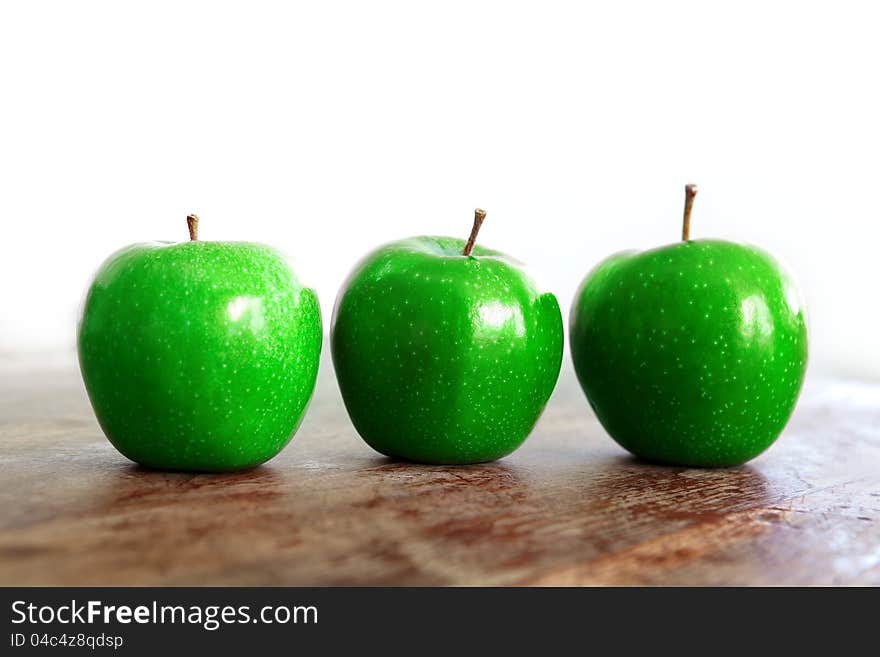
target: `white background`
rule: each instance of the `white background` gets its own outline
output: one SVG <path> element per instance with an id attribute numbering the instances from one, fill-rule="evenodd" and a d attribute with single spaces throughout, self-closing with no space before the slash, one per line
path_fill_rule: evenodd
<path id="1" fill-rule="evenodd" d="M 880 379 L 877 288 L 880 193 L 880 18 L 869 2 L 613 2 L 601 3 L 515 2 L 153 2 L 3 2 L 0 10 L 0 351 L 8 355 L 72 348 L 78 304 L 91 273 L 109 253 L 129 242 L 186 238 L 185 214 L 200 213 L 202 238 L 271 242 L 291 254 L 300 278 L 318 288 L 327 321 L 337 289 L 354 261 L 378 243 L 415 234 L 467 235 L 477 204 L 489 211 L 480 241 L 528 262 L 544 286 L 556 292 L 565 314 L 580 278 L 599 260 L 623 248 L 648 248 L 678 239 L 684 182 L 700 183 L 691 236 L 728 238 L 763 245 L 789 264 L 800 280 L 810 310 L 813 372 Z"/>

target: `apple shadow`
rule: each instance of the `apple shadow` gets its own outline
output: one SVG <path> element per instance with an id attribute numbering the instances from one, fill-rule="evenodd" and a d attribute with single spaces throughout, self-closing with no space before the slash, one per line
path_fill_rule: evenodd
<path id="1" fill-rule="evenodd" d="M 111 477 L 103 481 L 100 488 L 95 488 L 95 502 L 101 499 L 100 489 L 109 493 L 102 505 L 108 513 L 129 505 L 138 505 L 146 503 L 161 505 L 184 504 L 194 496 L 210 495 L 222 492 L 225 499 L 230 500 L 238 499 L 243 495 L 265 499 L 280 495 L 285 478 L 273 468 L 264 464 L 245 470 L 219 473 L 163 470 L 132 463 L 116 470 Z"/>
<path id="2" fill-rule="evenodd" d="M 382 456 L 377 456 L 362 467 L 351 471 L 350 475 L 365 494 L 364 507 L 373 508 L 395 504 L 411 513 L 430 514 L 442 508 L 445 512 L 459 504 L 462 509 L 478 504 L 508 507 L 526 498 L 531 487 L 515 466 L 497 461 L 486 463 L 462 465 L 445 465 L 423 464 Z"/>
<path id="3" fill-rule="evenodd" d="M 559 478 L 572 480 L 586 506 L 597 512 L 616 509 L 623 518 L 631 519 L 640 516 L 660 516 L 668 518 L 706 519 L 762 506 L 774 502 L 776 495 L 768 478 L 752 465 L 745 465 L 717 468 L 693 468 L 653 462 L 630 455 L 617 455 L 589 463 L 587 468 L 558 473 Z"/>

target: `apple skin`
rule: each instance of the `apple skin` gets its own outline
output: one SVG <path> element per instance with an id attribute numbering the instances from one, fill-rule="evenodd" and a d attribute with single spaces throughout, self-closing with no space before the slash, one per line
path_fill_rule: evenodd
<path id="1" fill-rule="evenodd" d="M 160 469 L 194 471 L 229 471 L 253 467 L 275 456 L 287 444 L 298 427 L 314 389 L 322 340 L 320 312 L 316 294 L 300 284 L 281 254 L 266 246 L 249 243 L 192 241 L 184 243 L 148 243 L 132 245 L 112 255 L 97 272 L 85 298 L 78 334 L 78 353 L 83 380 L 98 421 L 110 442 L 125 456 L 142 465 Z"/>
<path id="2" fill-rule="evenodd" d="M 333 360 L 344 403 L 358 433 L 374 450 L 391 457 L 432 464 L 461 464 L 492 461 L 513 452 L 526 439 L 547 403 L 558 379 L 563 347 L 563 327 L 558 302 L 552 294 L 540 292 L 518 262 L 502 254 L 477 246 L 469 256 L 462 256 L 463 240 L 440 237 L 416 237 L 382 246 L 361 260 L 340 290 L 334 310 L 330 337 Z"/>
<path id="3" fill-rule="evenodd" d="M 570 332 L 571 351 L 578 379 L 601 424 L 619 444 L 637 456 L 657 462 L 696 467 L 730 466 L 744 463 L 766 450 L 781 433 L 795 407 L 807 365 L 807 333 L 803 304 L 794 282 L 770 255 L 754 247 L 722 241 L 687 241 L 641 253 L 629 252 L 609 257 L 587 276 L 576 295 L 571 313 Z"/>

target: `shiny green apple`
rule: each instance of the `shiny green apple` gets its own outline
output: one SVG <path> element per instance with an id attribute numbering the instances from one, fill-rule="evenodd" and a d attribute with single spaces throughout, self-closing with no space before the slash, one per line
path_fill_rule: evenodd
<path id="1" fill-rule="evenodd" d="M 331 328 L 331 345 L 333 360 L 344 403 L 357 431 L 370 446 L 385 455 L 425 463 L 456 464 L 491 461 L 511 453 L 528 437 L 557 382 L 563 347 L 562 321 L 556 297 L 540 291 L 518 262 L 500 253 L 473 244 L 484 213 L 477 211 L 474 229 L 468 242 L 446 237 L 417 237 L 387 244 L 367 255 L 353 270 L 338 295 Z"/>
<path id="2" fill-rule="evenodd" d="M 629 452 L 653 461 L 689 466 L 728 466 L 744 463 L 767 449 L 782 432 L 796 404 L 807 364 L 807 333 L 803 302 L 791 277 L 771 255 L 755 247 L 718 240 L 689 240 L 689 223 L 695 188 L 688 186 L 683 241 L 642 253 L 628 252 L 612 256 L 589 273 L 577 293 L 571 310 L 570 345 L 577 376 L 593 410 L 608 433 Z"/>
<path id="3" fill-rule="evenodd" d="M 229 471 L 255 466 L 275 456 L 289 441 L 302 420 L 315 384 L 322 337 L 319 303 L 313 290 L 302 286 L 282 256 L 270 247 L 251 243 L 198 241 L 194 216 L 189 218 L 192 240 L 181 243 L 156 242 L 131 245 L 115 253 L 99 268 L 87 293 L 78 330 L 78 350 L 82 376 L 97 419 L 110 442 L 128 459 L 153 468 L 194 471 Z"/>

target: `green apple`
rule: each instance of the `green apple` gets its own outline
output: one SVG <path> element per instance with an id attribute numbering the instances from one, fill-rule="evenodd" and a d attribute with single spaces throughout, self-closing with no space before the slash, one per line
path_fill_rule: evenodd
<path id="1" fill-rule="evenodd" d="M 351 273 L 337 297 L 331 329 L 332 356 L 343 401 L 357 431 L 370 446 L 388 456 L 426 463 L 457 464 L 491 461 L 507 455 L 520 446 L 531 431 L 551 395 L 559 373 L 563 343 L 562 321 L 557 300 L 552 294 L 542 293 L 525 273 L 521 264 L 507 256 L 473 244 L 485 213 L 478 209 L 469 242 L 447 237 L 414 237 L 382 246 L 365 257 Z"/>
<path id="2" fill-rule="evenodd" d="M 591 406 L 605 429 L 620 445 L 636 455 L 654 461 L 687 466 L 728 466 L 744 463 L 767 449 L 779 436 L 795 407 L 807 365 L 807 333 L 803 304 L 794 281 L 770 255 L 757 248 L 725 241 L 689 239 L 690 214 L 696 187 L 687 186 L 683 241 L 642 253 L 628 252 L 609 257 L 587 276 L 576 295 L 571 312 L 570 343 L 576 373 Z"/>
<path id="3" fill-rule="evenodd" d="M 235 242 L 209 242 L 197 240 L 197 218 L 189 216 L 191 241 L 182 243 L 155 242 L 132 245 L 115 253 L 99 269 L 86 295 L 78 332 L 79 361 L 86 389 L 100 425 L 110 442 L 126 457 L 147 467 L 193 471 L 229 471 L 255 466 L 275 456 L 289 441 L 302 420 L 315 383 L 322 338 L 319 304 L 314 291 L 302 286 L 280 253 L 264 245 Z"/>

